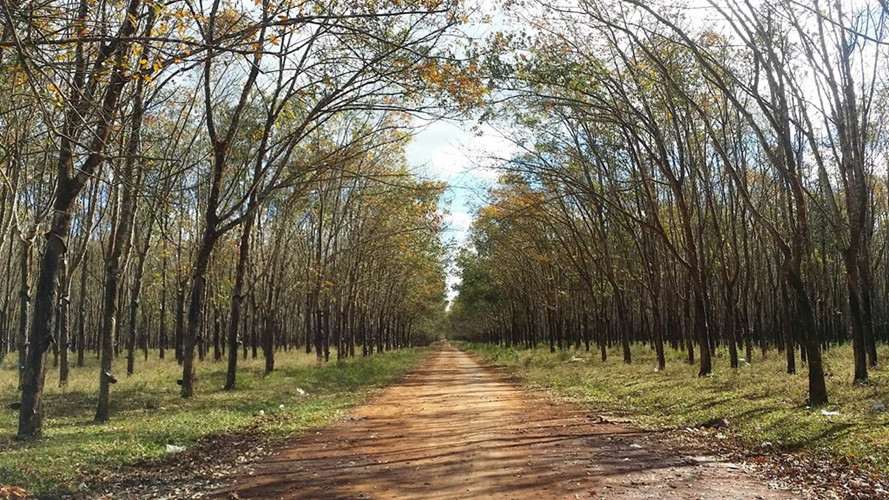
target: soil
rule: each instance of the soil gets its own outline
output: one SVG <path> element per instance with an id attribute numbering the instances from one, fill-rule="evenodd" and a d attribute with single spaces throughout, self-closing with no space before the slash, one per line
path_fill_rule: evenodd
<path id="1" fill-rule="evenodd" d="M 272 455 L 261 459 L 231 485 L 212 492 L 212 498 L 315 499 L 585 499 L 598 498 L 781 499 L 798 498 L 794 493 L 780 489 L 749 466 L 677 442 L 666 433 L 640 431 L 569 404 L 555 402 L 538 393 L 520 389 L 500 373 L 447 344 L 442 344 L 425 365 L 398 385 L 386 389 L 370 403 L 355 410 L 350 417 L 329 426 L 299 436 Z"/>

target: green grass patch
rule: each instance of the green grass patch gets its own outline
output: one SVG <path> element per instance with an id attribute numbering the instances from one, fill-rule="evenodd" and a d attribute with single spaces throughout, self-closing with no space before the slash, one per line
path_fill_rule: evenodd
<path id="1" fill-rule="evenodd" d="M 366 399 L 371 389 L 390 384 L 420 364 L 429 352 L 425 349 L 406 349 L 319 365 L 314 356 L 293 350 L 276 354 L 276 371 L 263 377 L 263 358 L 240 360 L 237 389 L 224 392 L 225 362 L 206 361 L 198 364 L 196 397 L 188 400 L 180 399 L 177 381 L 181 376 L 181 368 L 173 359 L 138 362 L 135 375 L 126 378 L 124 357 L 115 361 L 113 372 L 120 381 L 112 387 L 112 419 L 106 424 L 93 424 L 98 390 L 98 363 L 94 356 L 89 357 L 84 368 L 72 367 L 68 387 L 58 388 L 58 372 L 50 369 L 45 396 L 44 438 L 29 442 L 14 441 L 19 412 L 5 408 L 8 404 L 20 400 L 13 354 L 0 365 L 0 484 L 21 486 L 36 494 L 69 491 L 102 471 L 115 470 L 122 466 L 164 456 L 167 444 L 190 446 L 204 436 L 229 432 L 260 422 L 262 432 L 272 436 L 284 436 L 329 422 Z M 257 418 L 260 411 L 279 418 Z"/>
<path id="2" fill-rule="evenodd" d="M 600 362 L 599 353 L 572 350 L 550 353 L 548 347 L 526 350 L 483 344 L 459 344 L 490 363 L 503 366 L 525 384 L 548 390 L 558 397 L 585 405 L 595 410 L 628 416 L 644 428 L 694 426 L 712 419 L 725 418 L 731 423 L 725 433 L 732 435 L 747 446 L 756 447 L 767 441 L 779 449 L 820 453 L 858 465 L 870 465 L 885 473 L 889 471 L 889 411 L 876 409 L 875 404 L 889 404 L 889 371 L 881 369 L 871 371 L 872 386 L 854 386 L 851 346 L 832 348 L 824 353 L 825 370 L 833 374 L 826 380 L 831 404 L 824 408 L 807 408 L 804 403 L 807 395 L 806 366 L 798 364 L 798 375 L 787 375 L 784 354 L 776 351 L 756 352 L 749 365 L 732 371 L 726 350 L 715 353 L 713 375 L 708 377 L 697 377 L 698 367 L 683 363 L 683 352 L 670 352 L 666 369 L 658 373 L 655 352 L 645 346 L 634 346 L 632 364 L 626 366 L 618 349 L 610 351 L 607 363 Z M 879 359 L 889 360 L 889 346 L 880 346 Z M 824 409 L 840 413 L 834 416 L 823 416 Z"/>

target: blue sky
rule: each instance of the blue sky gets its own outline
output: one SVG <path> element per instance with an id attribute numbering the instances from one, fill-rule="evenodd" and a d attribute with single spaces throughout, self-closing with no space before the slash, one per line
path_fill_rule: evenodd
<path id="1" fill-rule="evenodd" d="M 498 176 L 495 166 L 498 162 L 493 158 L 508 158 L 516 146 L 490 125 L 478 125 L 476 120 L 469 118 L 463 121 L 453 120 L 433 120 L 425 122 L 418 119 L 412 125 L 421 127 L 414 135 L 413 141 L 406 147 L 407 158 L 413 172 L 420 177 L 446 182 L 449 188 L 440 209 L 444 212 L 447 225 L 443 238 L 453 252 L 466 243 L 474 212 L 486 202 L 488 188 L 494 185 Z M 498 6 L 484 0 L 467 0 L 467 6 L 473 11 L 472 22 L 462 27 L 462 36 L 481 42 L 494 31 L 507 29 L 508 24 Z M 450 301 L 457 294 L 450 289 L 460 279 L 451 268 L 448 278 Z"/>
<path id="2" fill-rule="evenodd" d="M 446 243 L 451 243 L 454 250 L 465 244 L 475 210 L 485 202 L 488 188 L 496 182 L 497 174 L 492 157 L 508 157 L 515 145 L 490 126 L 482 126 L 476 131 L 472 129 L 476 122 L 469 120 L 461 122 L 440 120 L 424 124 L 406 149 L 407 157 L 413 172 L 422 177 L 446 182 L 449 187 L 441 208 L 446 214 L 447 228 L 443 236 Z M 452 269 L 448 277 L 449 291 L 448 295 L 449 301 L 456 294 L 449 289 L 460 280 Z"/>

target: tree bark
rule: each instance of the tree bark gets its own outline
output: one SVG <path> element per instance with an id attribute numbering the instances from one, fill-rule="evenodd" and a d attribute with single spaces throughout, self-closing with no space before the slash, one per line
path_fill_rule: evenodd
<path id="1" fill-rule="evenodd" d="M 239 252 L 235 275 L 235 281 L 232 293 L 232 300 L 231 313 L 228 332 L 228 361 L 226 381 L 224 389 L 229 390 L 235 389 L 239 339 L 238 330 L 241 324 L 241 312 L 244 301 L 244 285 L 249 256 L 251 231 L 253 226 L 254 217 L 248 216 L 244 223 L 239 243 Z"/>

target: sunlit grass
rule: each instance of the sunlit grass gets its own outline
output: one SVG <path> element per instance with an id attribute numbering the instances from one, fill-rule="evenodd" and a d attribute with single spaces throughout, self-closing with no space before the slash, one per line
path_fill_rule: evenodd
<path id="1" fill-rule="evenodd" d="M 273 435 L 285 435 L 330 421 L 366 398 L 369 389 L 389 384 L 419 364 L 428 352 L 423 349 L 407 349 L 368 357 L 319 365 L 314 356 L 297 351 L 276 353 L 276 371 L 263 377 L 264 359 L 240 360 L 237 389 L 224 392 L 225 362 L 206 361 L 198 364 L 196 398 L 181 400 L 176 382 L 181 376 L 181 368 L 173 359 L 138 362 L 135 376 L 125 377 L 125 358 L 116 359 L 113 371 L 120 381 L 112 389 L 112 420 L 106 424 L 93 424 L 98 385 L 98 363 L 94 356 L 88 358 L 85 368 L 72 367 L 68 387 L 58 388 L 58 371 L 49 371 L 45 399 L 44 439 L 28 442 L 14 441 L 18 412 L 6 408 L 9 403 L 20 401 L 13 355 L 0 365 L 0 484 L 22 485 L 33 492 L 53 492 L 70 490 L 99 472 L 135 462 L 154 459 L 165 454 L 167 444 L 188 446 L 205 436 L 231 431 L 259 422 L 264 432 Z M 258 418 L 259 411 L 282 418 Z"/>
<path id="2" fill-rule="evenodd" d="M 875 408 L 877 404 L 889 404 L 889 374 L 884 368 L 871 371 L 872 386 L 853 386 L 852 350 L 848 346 L 829 349 L 824 356 L 830 405 L 824 408 L 805 407 L 807 387 L 806 366 L 798 364 L 798 375 L 787 375 L 784 354 L 771 350 L 764 356 L 757 350 L 750 365 L 736 370 L 729 369 L 727 352 L 718 351 L 714 359 L 714 374 L 708 377 L 697 378 L 697 367 L 683 363 L 683 353 L 672 351 L 665 370 L 658 372 L 654 351 L 644 346 L 634 346 L 632 365 L 623 364 L 619 350 L 610 351 L 608 362 L 601 363 L 598 352 L 566 351 L 551 354 L 547 347 L 529 350 L 507 348 L 484 344 L 462 344 L 489 362 L 501 365 L 525 383 L 549 390 L 557 396 L 586 405 L 592 409 L 632 417 L 637 424 L 648 428 L 692 426 L 717 418 L 726 418 L 730 425 L 725 431 L 752 447 L 759 447 L 767 441 L 779 449 L 818 452 L 856 464 L 869 464 L 889 473 L 889 412 Z M 889 346 L 880 346 L 880 359 L 889 362 Z M 822 416 L 822 409 L 840 412 L 834 416 Z"/>

